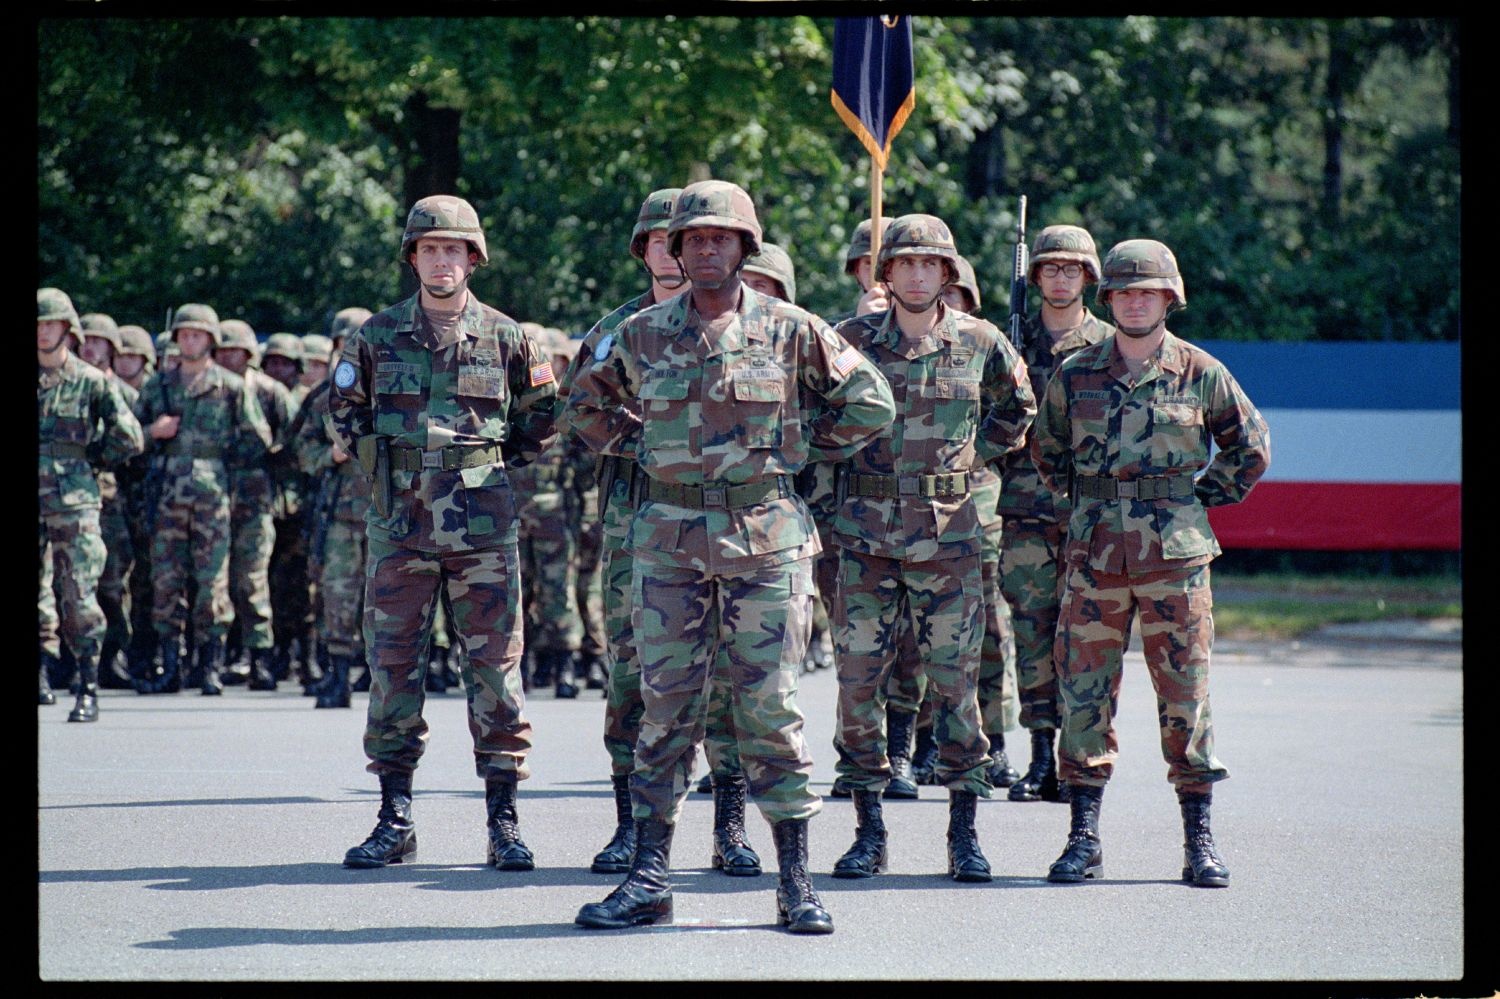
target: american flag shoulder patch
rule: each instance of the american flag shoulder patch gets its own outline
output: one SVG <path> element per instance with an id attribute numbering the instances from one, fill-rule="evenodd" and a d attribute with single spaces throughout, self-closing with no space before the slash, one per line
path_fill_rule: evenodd
<path id="1" fill-rule="evenodd" d="M 536 387 L 554 381 L 554 376 L 551 362 L 549 361 L 530 367 L 530 387 Z"/>
<path id="2" fill-rule="evenodd" d="M 846 376 L 863 360 L 863 356 L 855 347 L 848 347 L 834 359 L 833 366 L 841 376 Z"/>

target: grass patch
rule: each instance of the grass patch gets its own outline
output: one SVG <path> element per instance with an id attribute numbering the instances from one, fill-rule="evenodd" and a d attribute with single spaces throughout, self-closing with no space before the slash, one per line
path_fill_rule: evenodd
<path id="1" fill-rule="evenodd" d="M 1317 575 L 1274 573 L 1243 574 L 1217 571 L 1213 572 L 1215 632 L 1225 637 L 1240 639 L 1294 639 L 1304 637 L 1327 625 L 1401 620 L 1462 617 L 1462 585 L 1457 574 L 1414 577 Z"/>

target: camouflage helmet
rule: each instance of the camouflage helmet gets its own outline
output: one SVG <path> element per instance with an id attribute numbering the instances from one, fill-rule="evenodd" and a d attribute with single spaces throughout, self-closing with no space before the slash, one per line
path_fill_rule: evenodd
<path id="1" fill-rule="evenodd" d="M 304 352 L 302 338 L 287 332 L 280 332 L 271 335 L 266 341 L 261 352 L 262 364 L 266 358 L 274 356 L 281 357 L 295 363 L 300 371 L 302 367 Z"/>
<path id="2" fill-rule="evenodd" d="M 105 340 L 110 343 L 115 353 L 119 353 L 121 346 L 118 326 L 111 316 L 101 313 L 88 313 L 79 318 L 82 337 L 94 336 Z"/>
<path id="3" fill-rule="evenodd" d="M 845 275 L 854 275 L 859 259 L 870 256 L 872 244 L 872 229 L 870 220 L 866 219 L 858 223 L 845 254 L 846 262 Z M 892 219 L 882 217 L 882 244 L 886 239 Z"/>
<path id="4" fill-rule="evenodd" d="M 370 310 L 360 307 L 349 307 L 339 311 L 333 318 L 330 329 L 330 340 L 336 340 L 347 337 L 358 330 L 373 315 Z"/>
<path id="5" fill-rule="evenodd" d="M 747 192 L 734 183 L 717 180 L 707 180 L 694 183 L 683 189 L 668 227 L 669 249 L 674 258 L 681 255 L 682 231 L 688 228 L 703 227 L 717 227 L 739 231 L 748 238 L 745 242 L 745 257 L 752 256 L 760 250 L 762 233 L 753 202 Z"/>
<path id="6" fill-rule="evenodd" d="M 982 307 L 982 301 L 974 269 L 964 256 L 957 257 L 957 265 L 958 277 L 951 284 L 966 291 L 971 298 L 975 313 Z"/>
<path id="7" fill-rule="evenodd" d="M 794 267 L 790 257 L 779 245 L 769 242 L 763 242 L 759 252 L 747 259 L 742 271 L 762 274 L 780 283 L 787 301 L 794 305 L 796 301 L 796 291 Z"/>
<path id="8" fill-rule="evenodd" d="M 329 362 L 333 351 L 333 342 L 331 338 L 325 335 L 317 333 L 309 333 L 302 336 L 303 356 L 305 362 Z"/>
<path id="9" fill-rule="evenodd" d="M 673 217 L 676 205 L 682 192 L 682 188 L 668 188 L 652 192 L 641 205 L 636 222 L 632 231 L 629 248 L 632 256 L 643 260 L 650 232 L 667 229 Z"/>
<path id="10" fill-rule="evenodd" d="M 936 256 L 948 263 L 956 275 L 959 257 L 950 230 L 942 220 L 934 216 L 923 214 L 909 214 L 894 219 L 886 231 L 878 257 L 877 278 L 884 280 L 887 267 L 896 257 L 909 255 Z"/>
<path id="11" fill-rule="evenodd" d="M 1037 236 L 1031 250 L 1028 279 L 1035 282 L 1037 266 L 1049 262 L 1061 263 L 1074 262 L 1082 264 L 1087 272 L 1090 280 L 1097 283 L 1101 280 L 1101 267 L 1094 241 L 1090 233 L 1081 227 L 1072 225 L 1052 225 L 1044 228 Z"/>
<path id="12" fill-rule="evenodd" d="M 1105 257 L 1096 298 L 1101 305 L 1107 304 L 1108 294 L 1115 290 L 1132 289 L 1159 289 L 1171 291 L 1177 308 L 1186 307 L 1185 287 L 1174 255 L 1166 245 L 1156 240 L 1144 239 L 1131 239 L 1116 244 Z"/>
<path id="13" fill-rule="evenodd" d="M 148 365 L 154 365 L 156 360 L 156 350 L 150 333 L 140 326 L 132 325 L 119 326 L 119 333 L 121 344 L 118 354 L 140 356 L 146 359 Z"/>
<path id="14" fill-rule="evenodd" d="M 480 266 L 488 263 L 487 247 L 477 213 L 470 203 L 454 195 L 435 195 L 418 200 L 409 212 L 402 238 L 400 256 L 402 260 L 406 261 L 414 243 L 421 238 L 442 238 L 467 240 L 478 255 Z"/>
<path id="15" fill-rule="evenodd" d="M 259 344 L 254 330 L 247 322 L 236 319 L 221 320 L 221 348 L 238 349 L 245 350 L 249 355 L 250 363 L 254 364 L 258 360 Z"/>
<path id="16" fill-rule="evenodd" d="M 37 293 L 37 322 L 52 321 L 67 321 L 71 332 L 81 337 L 82 333 L 79 317 L 68 295 L 58 288 L 40 288 Z"/>
<path id="17" fill-rule="evenodd" d="M 220 321 L 216 311 L 208 305 L 197 303 L 188 303 L 178 308 L 174 314 L 170 329 L 175 343 L 175 335 L 180 329 L 187 328 L 199 329 L 210 333 L 214 347 L 222 346 L 222 337 Z"/>

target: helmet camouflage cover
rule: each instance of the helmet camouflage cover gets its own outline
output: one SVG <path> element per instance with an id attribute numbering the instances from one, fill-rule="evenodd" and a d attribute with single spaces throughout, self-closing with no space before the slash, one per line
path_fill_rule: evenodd
<path id="1" fill-rule="evenodd" d="M 762 242 L 760 251 L 746 260 L 743 268 L 745 272 L 762 274 L 780 283 L 787 301 L 794 305 L 796 301 L 796 290 L 794 266 L 790 257 L 779 245 L 769 242 Z"/>
<path id="2" fill-rule="evenodd" d="M 957 274 L 959 256 L 949 229 L 941 219 L 927 214 L 910 214 L 895 218 L 887 229 L 878 257 L 878 276 L 883 281 L 889 263 L 899 256 L 915 255 L 936 256 L 946 261 Z"/>
<path id="3" fill-rule="evenodd" d="M 333 318 L 330 330 L 330 337 L 334 340 L 347 337 L 357 331 L 372 315 L 372 311 L 361 307 L 349 307 L 339 311 Z"/>
<path id="4" fill-rule="evenodd" d="M 257 359 L 259 344 L 253 329 L 246 321 L 235 319 L 221 320 L 221 348 L 241 349 L 248 352 L 252 365 Z"/>
<path id="5" fill-rule="evenodd" d="M 134 325 L 119 326 L 119 333 L 121 344 L 119 351 L 120 355 L 129 355 L 140 356 L 146 359 L 148 364 L 154 365 L 156 357 L 156 352 L 152 337 L 144 328 Z"/>
<path id="6" fill-rule="evenodd" d="M 265 343 L 261 353 L 262 364 L 267 357 L 277 356 L 293 362 L 301 369 L 304 355 L 303 342 L 301 338 L 288 332 L 280 332 L 270 336 Z"/>
<path id="7" fill-rule="evenodd" d="M 222 346 L 222 337 L 220 321 L 216 311 L 208 305 L 197 303 L 189 303 L 177 308 L 171 326 L 172 339 L 175 343 L 175 335 L 180 329 L 187 328 L 199 329 L 210 333 L 214 346 Z"/>
<path id="8" fill-rule="evenodd" d="M 1185 287 L 1174 255 L 1166 245 L 1156 240 L 1144 239 L 1131 239 L 1116 244 L 1105 257 L 1103 264 L 1103 276 L 1097 290 L 1097 299 L 1100 304 L 1107 304 L 1108 294 L 1114 290 L 1133 289 L 1159 289 L 1171 291 L 1178 308 L 1186 307 Z"/>
<path id="9" fill-rule="evenodd" d="M 1036 236 L 1031 253 L 1028 279 L 1035 282 L 1037 266 L 1049 262 L 1061 263 L 1076 262 L 1083 265 L 1091 281 L 1098 283 L 1101 279 L 1101 267 L 1094 241 L 1090 233 L 1081 227 L 1072 225 L 1055 225 L 1046 227 Z"/>
<path id="10" fill-rule="evenodd" d="M 865 219 L 857 225 L 846 252 L 845 274 L 854 275 L 859 259 L 870 255 L 872 244 L 872 231 L 870 219 Z M 885 241 L 892 219 L 882 217 L 882 244 Z"/>
<path id="11" fill-rule="evenodd" d="M 308 333 L 301 337 L 304 361 L 321 362 L 328 362 L 332 354 L 333 348 L 333 340 L 327 336 L 317 333 Z"/>
<path id="12" fill-rule="evenodd" d="M 118 325 L 111 316 L 101 313 L 90 313 L 79 317 L 83 337 L 93 336 L 101 338 L 109 342 L 116 353 L 120 352 L 121 344 Z"/>
<path id="13" fill-rule="evenodd" d="M 642 204 L 639 210 L 637 219 L 632 231 L 629 250 L 633 256 L 639 259 L 644 259 L 646 246 L 650 232 L 667 229 L 675 212 L 675 207 L 682 193 L 682 188 L 668 188 L 652 192 Z"/>
<path id="14" fill-rule="evenodd" d="M 487 247 L 477 213 L 470 203 L 454 195 L 435 195 L 418 200 L 410 210 L 402 237 L 400 258 L 406 261 L 414 243 L 421 238 L 439 238 L 462 239 L 468 241 L 478 255 L 480 265 L 488 263 Z"/>
<path id="15" fill-rule="evenodd" d="M 964 256 L 958 256 L 957 261 L 958 278 L 950 284 L 968 291 L 973 303 L 973 307 L 976 312 L 982 307 L 982 301 L 974 269 Z"/>
<path id="16" fill-rule="evenodd" d="M 67 321 L 71 332 L 81 337 L 82 333 L 79 317 L 68 295 L 59 289 L 53 288 L 40 288 L 37 294 L 37 322 L 52 321 Z"/>
<path id="17" fill-rule="evenodd" d="M 752 256 L 760 250 L 762 233 L 753 202 L 747 192 L 733 183 L 717 180 L 707 180 L 694 183 L 683 189 L 675 211 L 668 227 L 669 249 L 673 256 L 681 256 L 681 234 L 684 229 L 699 227 L 717 227 L 739 231 L 747 236 L 745 257 Z"/>

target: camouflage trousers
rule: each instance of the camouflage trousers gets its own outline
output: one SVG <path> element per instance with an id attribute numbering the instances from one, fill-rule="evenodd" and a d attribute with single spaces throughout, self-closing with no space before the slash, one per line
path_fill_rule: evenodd
<path id="1" fill-rule="evenodd" d="M 839 688 L 835 745 L 839 758 L 836 770 L 855 787 L 883 791 L 891 776 L 886 737 L 886 693 L 902 650 L 902 632 L 910 632 L 917 663 L 936 699 L 932 730 L 941 754 L 936 771 L 940 784 L 988 796 L 991 787 L 985 775 L 990 745 L 984 734 L 978 699 L 979 660 L 983 638 L 984 598 L 980 555 L 925 562 L 910 562 L 843 549 L 835 604 L 836 660 Z"/>
<path id="2" fill-rule="evenodd" d="M 104 541 L 100 535 L 98 508 L 84 508 L 69 513 L 44 516 L 39 521 L 39 591 L 40 647 L 53 655 L 61 655 L 61 641 L 65 641 L 76 657 L 97 659 L 106 629 L 106 620 L 97 600 L 98 581 L 107 557 Z"/>
<path id="3" fill-rule="evenodd" d="M 308 513 L 304 511 L 293 517 L 273 520 L 274 540 L 269 566 L 272 629 L 275 643 L 279 645 L 289 644 L 292 640 L 306 638 L 313 629 L 315 614 L 315 599 L 309 574 L 309 546 L 304 527 Z"/>
<path id="4" fill-rule="evenodd" d="M 802 732 L 804 719 L 796 704 L 797 685 L 810 632 L 813 587 L 811 557 L 735 575 L 717 575 L 636 560 L 632 581 L 634 632 L 641 664 L 642 718 L 631 783 L 635 819 L 676 822 L 692 776 L 696 744 L 703 739 L 714 672 L 724 673 L 742 767 L 757 805 L 768 822 L 809 818 L 821 810 L 821 798 L 809 788 L 813 763 Z"/>
<path id="5" fill-rule="evenodd" d="M 100 513 L 100 530 L 107 553 L 106 560 L 99 578 L 97 595 L 100 608 L 106 619 L 106 633 L 121 650 L 129 648 L 132 638 L 130 611 L 132 606 L 128 582 L 135 560 L 135 550 L 128 521 L 124 497 L 117 493 L 114 499 L 104 500 Z"/>
<path id="6" fill-rule="evenodd" d="M 365 584 L 364 636 L 372 678 L 364 743 L 370 773 L 411 773 L 417 768 L 429 734 L 423 715 L 428 646 L 440 593 L 445 587 L 453 626 L 465 655 L 462 667 L 477 774 L 482 778 L 512 772 L 521 780 L 530 775 L 525 762 L 531 746 L 531 726 L 525 719 L 520 663 L 523 651 L 519 559 L 515 543 L 455 553 L 429 553 L 404 548 L 376 538 L 368 538 Z"/>
<path id="7" fill-rule="evenodd" d="M 982 555 L 982 581 L 985 599 L 984 619 L 985 629 L 981 650 L 978 684 L 978 696 L 985 733 L 992 742 L 1002 741 L 1005 732 L 1016 727 L 1019 711 L 1019 700 L 1017 696 L 1016 653 L 1011 616 L 1000 586 L 1000 531 L 986 533 Z M 930 713 L 931 709 L 924 703 L 924 710 Z"/>
<path id="8" fill-rule="evenodd" d="M 545 525 L 527 525 L 530 529 L 521 531 L 519 546 L 526 618 L 526 647 L 533 650 L 574 652 L 579 649 L 583 630 L 576 599 L 577 561 L 576 538 L 564 527 L 561 511 Z"/>
<path id="9" fill-rule="evenodd" d="M 275 539 L 275 532 L 271 510 L 267 504 L 235 500 L 231 504 L 231 544 L 229 569 L 231 597 L 244 649 L 268 649 L 273 642 L 269 570 Z"/>
<path id="10" fill-rule="evenodd" d="M 1001 565 L 1001 587 L 1011 614 L 1015 648 L 1015 661 L 1020 701 L 1020 724 L 1028 730 L 1059 727 L 1056 672 L 1053 659 L 1056 637 L 1061 576 L 1059 561 L 1065 538 L 1065 524 L 1030 519 L 1006 520 L 1002 542 Z"/>
<path id="11" fill-rule="evenodd" d="M 641 691 L 640 662 L 634 646 L 634 633 L 631 621 L 631 591 L 634 561 L 620 538 L 606 536 L 603 556 L 604 602 L 607 625 L 609 674 L 606 695 L 604 744 L 609 755 L 612 775 L 627 776 L 634 771 L 635 749 L 644 708 Z M 733 726 L 732 704 L 722 650 L 716 657 L 703 742 L 710 769 L 714 773 L 740 772 L 741 765 L 737 738 Z"/>
<path id="12" fill-rule="evenodd" d="M 607 646 L 603 600 L 603 525 L 596 514 L 598 499 L 597 486 L 583 492 L 581 504 L 582 513 L 576 535 L 577 563 L 575 597 L 582 630 L 579 648 L 586 656 L 603 658 L 607 653 Z"/>
<path id="13" fill-rule="evenodd" d="M 1162 754 L 1169 766 L 1168 779 L 1179 791 L 1202 792 L 1229 775 L 1214 755 L 1208 677 L 1213 631 L 1209 566 L 1205 565 L 1134 575 L 1111 575 L 1077 564 L 1067 568 L 1056 640 L 1056 660 L 1062 724 L 1059 742 L 1060 779 L 1070 783 L 1103 786 L 1111 777 L 1119 749 L 1113 720 L 1117 711 L 1123 658 L 1133 614 L 1139 611 L 1146 664 L 1157 698 Z"/>
<path id="14" fill-rule="evenodd" d="M 153 596 L 153 623 L 160 637 L 174 640 L 183 633 L 190 613 L 196 640 L 225 636 L 234 613 L 229 591 L 230 505 L 228 493 L 219 488 L 212 488 L 191 476 L 182 476 L 165 483 L 159 503 L 151 549 Z M 190 610 L 188 604 L 189 580 L 197 582 Z"/>
<path id="15" fill-rule="evenodd" d="M 363 521 L 333 519 L 329 523 L 322 553 L 314 552 L 310 564 L 319 596 L 318 634 L 331 656 L 360 657 L 364 647 L 361 624 L 364 604 L 366 548 L 366 535 Z"/>

